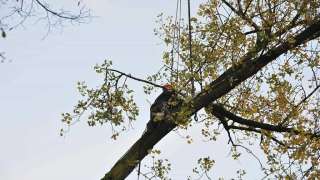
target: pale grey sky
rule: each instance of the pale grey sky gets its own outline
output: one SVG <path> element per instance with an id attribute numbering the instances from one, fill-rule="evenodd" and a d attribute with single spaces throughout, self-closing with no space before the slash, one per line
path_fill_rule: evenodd
<path id="1" fill-rule="evenodd" d="M 93 71 L 93 66 L 107 58 L 113 60 L 116 68 L 142 78 L 149 74 L 157 71 L 161 62 L 163 47 L 159 38 L 154 36 L 153 30 L 156 26 L 155 21 L 158 14 L 162 12 L 169 15 L 174 15 L 176 2 L 171 0 L 153 1 L 108 0 L 102 1 L 92 0 L 87 2 L 93 14 L 99 17 L 93 19 L 91 23 L 78 25 L 68 25 L 61 31 L 54 31 L 42 41 L 42 37 L 46 34 L 46 27 L 40 24 L 32 25 L 9 32 L 7 39 L 1 39 L 0 49 L 6 52 L 6 56 L 13 61 L 0 64 L 0 113 L 1 117 L 0 136 L 0 180 L 7 180 L 85 180 L 101 178 L 132 144 L 140 136 L 149 117 L 149 106 L 147 100 L 153 101 L 155 95 L 147 97 L 143 94 L 139 83 L 131 83 L 137 91 L 136 99 L 141 109 L 141 114 L 134 125 L 134 129 L 121 135 L 118 141 L 110 140 L 110 130 L 107 126 L 91 128 L 87 127 L 85 119 L 72 127 L 70 132 L 64 137 L 59 137 L 59 130 L 62 125 L 60 121 L 62 112 L 71 111 L 73 106 L 79 98 L 76 88 L 76 82 L 84 80 L 90 85 L 96 86 L 101 80 Z M 214 179 L 221 176 L 229 177 L 235 177 L 235 171 L 240 168 L 247 167 L 249 173 L 246 179 L 258 179 L 259 164 L 250 156 L 245 156 L 238 161 L 232 161 L 229 153 L 229 149 L 225 137 L 215 143 L 203 143 L 200 137 L 196 137 L 193 144 L 189 145 L 175 133 L 171 133 L 155 147 L 162 150 L 162 157 L 169 158 L 172 164 L 172 179 L 184 179 L 190 175 L 199 155 L 210 156 L 216 160 L 216 165 L 211 174 Z M 190 134 L 199 133 L 196 127 L 190 130 Z M 128 179 L 136 180 L 136 171 Z M 196 9 L 197 2 L 191 6 Z"/>

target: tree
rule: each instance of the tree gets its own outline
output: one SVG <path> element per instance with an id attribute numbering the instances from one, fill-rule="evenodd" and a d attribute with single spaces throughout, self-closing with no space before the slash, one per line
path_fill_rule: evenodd
<path id="1" fill-rule="evenodd" d="M 95 71 L 104 76 L 104 83 L 98 88 L 90 88 L 83 82 L 78 84 L 79 91 L 84 98 L 78 102 L 74 109 L 73 113 L 63 113 L 63 121 L 68 127 L 88 111 L 88 123 L 90 127 L 99 124 L 111 124 L 114 140 L 131 123 L 138 118 L 138 108 L 134 101 L 133 92 L 126 83 L 128 78 L 145 83 L 145 89 L 146 95 L 150 93 L 163 82 L 170 82 L 183 101 L 174 105 L 169 114 L 161 119 L 158 128 L 145 131 L 142 135 L 128 150 L 102 179 L 123 179 L 128 176 L 144 157 L 148 155 L 153 146 L 173 130 L 180 129 L 187 129 L 198 123 L 202 124 L 202 135 L 213 142 L 224 129 L 228 137 L 235 160 L 239 156 L 238 149 L 243 148 L 251 152 L 245 145 L 249 142 L 255 142 L 264 152 L 267 160 L 263 165 L 263 171 L 267 177 L 282 179 L 313 179 L 320 176 L 320 127 L 319 122 L 320 110 L 319 85 L 320 62 L 319 58 L 320 14 L 320 2 L 315 0 L 304 0 L 300 1 L 286 0 L 263 0 L 259 1 L 245 0 L 232 1 L 222 0 L 210 0 L 199 7 L 197 16 L 191 18 L 192 42 L 192 54 L 190 58 L 189 33 L 189 26 L 178 23 L 171 17 L 164 19 L 160 16 L 160 27 L 157 33 L 164 41 L 168 47 L 163 56 L 164 67 L 157 73 L 144 80 L 123 72 L 113 69 L 111 61 L 95 66 Z M 214 161 L 209 157 L 199 159 L 199 164 L 204 173 L 210 170 Z M 169 169 L 158 162 L 155 175 L 161 178 L 165 178 L 164 173 Z M 163 128 L 161 127 L 171 121 L 172 126 Z"/>

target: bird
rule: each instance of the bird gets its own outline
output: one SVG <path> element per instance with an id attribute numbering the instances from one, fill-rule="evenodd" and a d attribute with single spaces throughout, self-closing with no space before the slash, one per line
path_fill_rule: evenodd
<path id="1" fill-rule="evenodd" d="M 152 105 L 151 104 L 150 111 L 150 119 L 147 125 L 147 129 L 150 130 L 156 127 L 158 122 L 162 120 L 163 120 L 167 113 L 168 115 L 170 108 L 170 104 L 169 102 L 172 97 L 176 95 L 176 94 L 171 84 L 166 84 L 162 86 L 163 92 L 157 97 Z"/>

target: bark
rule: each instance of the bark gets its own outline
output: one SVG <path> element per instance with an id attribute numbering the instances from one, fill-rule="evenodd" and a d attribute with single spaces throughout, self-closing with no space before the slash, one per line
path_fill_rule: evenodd
<path id="1" fill-rule="evenodd" d="M 152 149 L 154 145 L 158 142 L 167 134 L 173 129 L 177 126 L 176 125 L 167 121 L 163 121 L 165 122 L 159 123 L 157 127 L 153 129 L 146 129 L 146 130 L 138 141 L 135 142 L 130 148 L 117 162 L 113 167 L 102 179 L 103 180 L 118 180 L 125 179 L 148 153 L 148 151 Z"/>
<path id="2" fill-rule="evenodd" d="M 201 109 L 208 106 L 208 105 L 224 95 L 251 76 L 255 74 L 269 63 L 276 59 L 281 55 L 289 50 L 307 42 L 320 36 L 320 21 L 318 20 L 301 32 L 292 38 L 271 49 L 262 55 L 255 58 L 251 56 L 245 56 L 241 61 L 242 63 L 232 67 L 227 70 L 218 78 L 211 83 L 201 92 L 188 102 L 186 102 L 175 109 L 178 111 L 185 116 L 180 116 L 174 121 L 179 122 L 185 120 Z M 176 125 L 168 123 L 164 118 L 160 123 L 158 128 L 146 132 L 136 142 L 120 159 L 102 179 L 105 180 L 118 180 L 126 178 L 139 162 L 146 156 L 149 149 L 150 149 L 174 128 Z"/>

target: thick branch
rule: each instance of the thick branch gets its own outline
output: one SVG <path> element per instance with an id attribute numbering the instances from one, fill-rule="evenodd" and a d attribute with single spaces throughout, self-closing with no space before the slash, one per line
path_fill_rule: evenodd
<path id="1" fill-rule="evenodd" d="M 184 115 L 174 119 L 178 122 L 181 121 L 194 114 L 202 108 L 207 106 L 230 91 L 251 76 L 255 74 L 265 66 L 277 58 L 284 53 L 308 41 L 316 38 L 320 36 L 320 21 L 317 21 L 294 37 L 271 49 L 264 54 L 254 59 L 243 58 L 240 64 L 230 68 L 218 78 L 207 86 L 206 88 L 190 101 L 184 103 L 176 107 L 176 111 Z M 127 152 L 112 168 L 103 179 L 105 180 L 124 179 L 134 168 L 136 164 L 130 164 L 130 162 L 136 163 L 142 160 L 146 155 L 147 150 L 151 148 L 175 127 L 175 125 L 168 127 L 168 125 L 162 125 L 148 133 L 143 134 L 142 136 Z M 142 144 L 139 151 L 143 153 L 139 155 L 138 148 L 140 143 Z"/>
<path id="2" fill-rule="evenodd" d="M 192 105 L 189 108 L 192 114 L 196 112 L 222 96 L 226 94 L 235 87 L 256 73 L 269 63 L 288 51 L 296 47 L 320 36 L 320 19 L 298 34 L 294 37 L 271 49 L 264 54 L 254 59 L 250 59 L 246 58 L 251 56 L 245 56 L 241 61 L 240 59 L 241 64 L 236 65 L 232 67 L 227 70 L 207 87 L 194 98 L 192 100 L 190 104 Z"/>
<path id="3" fill-rule="evenodd" d="M 156 129 L 146 129 L 146 130 L 143 134 L 130 148 L 117 162 L 112 168 L 101 180 L 118 180 L 125 179 L 133 170 L 137 165 L 148 153 L 148 151 L 152 149 L 154 145 L 158 142 L 166 135 L 177 126 L 173 123 L 169 123 L 168 120 L 162 120 L 158 125 Z"/>
<path id="4" fill-rule="evenodd" d="M 225 117 L 231 120 L 240 124 L 248 126 L 252 128 L 257 128 L 270 131 L 277 132 L 285 132 L 297 134 L 306 134 L 312 136 L 310 137 L 320 138 L 320 135 L 316 134 L 312 134 L 308 132 L 301 131 L 293 128 L 290 128 L 279 125 L 275 125 L 259 122 L 243 118 L 236 115 L 225 109 L 222 105 L 216 104 L 212 104 L 212 111 L 213 115 L 220 118 L 221 117 Z"/>

